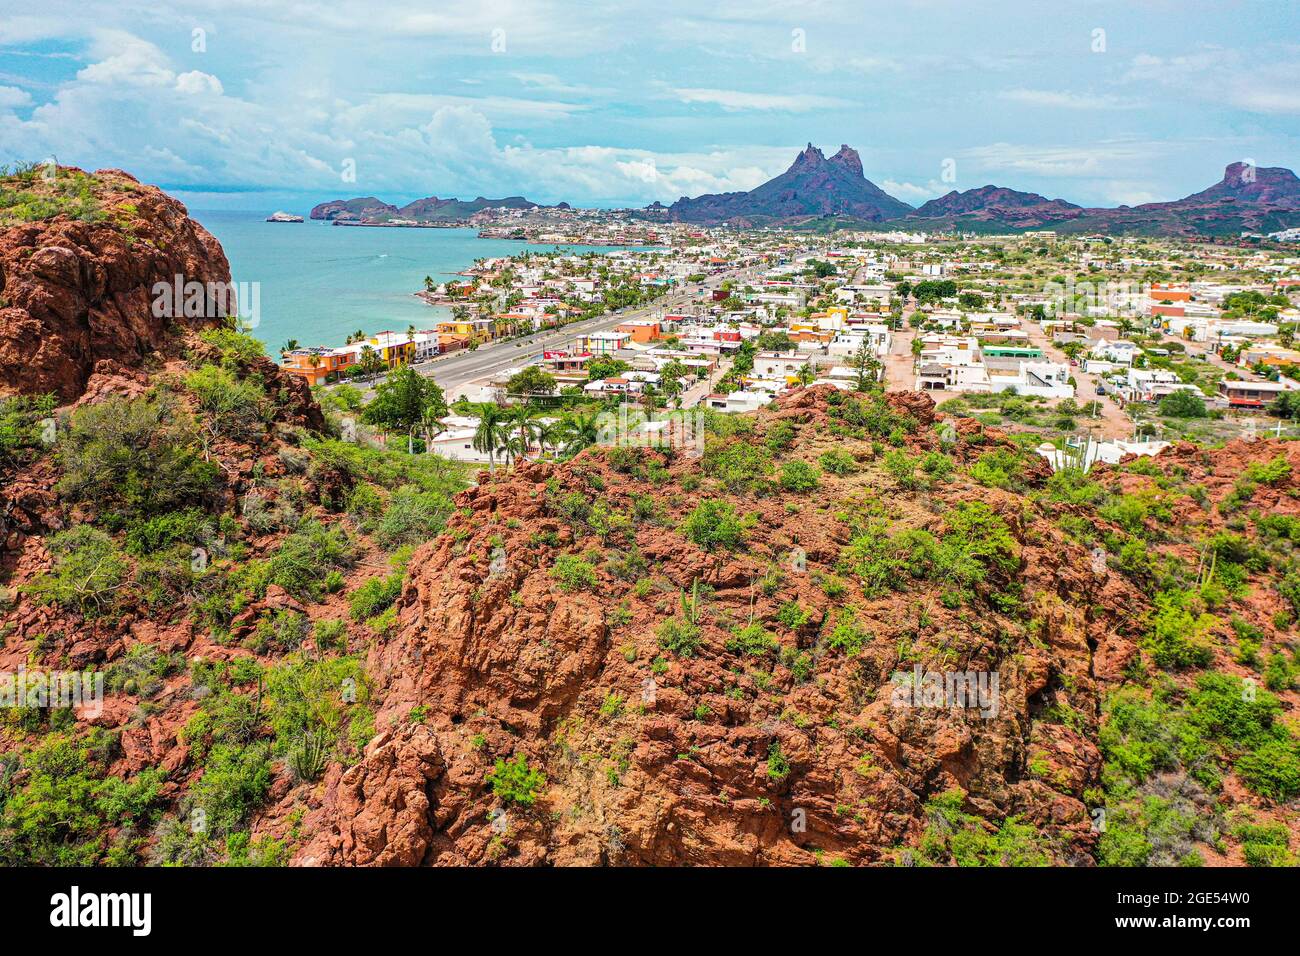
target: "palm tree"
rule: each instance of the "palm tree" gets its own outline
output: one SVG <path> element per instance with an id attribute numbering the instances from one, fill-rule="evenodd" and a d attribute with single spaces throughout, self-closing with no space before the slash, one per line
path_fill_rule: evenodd
<path id="1" fill-rule="evenodd" d="M 360 354 L 358 365 L 360 374 L 372 381 L 384 365 L 378 352 L 369 345 L 363 345 Z"/>
<path id="2" fill-rule="evenodd" d="M 297 349 L 299 344 L 298 340 L 292 338 L 287 340 L 281 349 L 282 356 Z"/>
<path id="3" fill-rule="evenodd" d="M 528 443 L 527 438 L 516 434 L 505 438 L 504 443 L 502 447 L 508 455 L 510 460 L 517 461 L 524 459 L 528 451 Z"/>
<path id="4" fill-rule="evenodd" d="M 646 412 L 647 419 L 653 421 L 654 413 L 660 404 L 659 399 L 659 392 L 653 384 L 647 383 L 642 390 L 641 395 L 641 403 Z"/>
<path id="5" fill-rule="evenodd" d="M 516 458 L 524 458 L 529 450 L 530 441 L 537 439 L 537 425 L 530 416 L 527 406 L 520 405 L 516 408 L 510 416 L 510 425 L 516 429 L 516 437 L 512 441 L 517 449 Z"/>
<path id="6" fill-rule="evenodd" d="M 800 369 L 797 375 L 797 380 L 801 385 L 806 386 L 810 385 L 815 379 L 815 374 L 810 364 L 805 363 Z"/>
<path id="7" fill-rule="evenodd" d="M 599 414 L 595 412 L 566 415 L 561 424 L 561 429 L 564 436 L 564 454 L 571 456 L 576 455 L 584 449 L 593 445 L 599 440 L 600 431 Z"/>
<path id="8" fill-rule="evenodd" d="M 444 429 L 438 415 L 438 410 L 431 402 L 423 407 L 419 424 L 423 432 L 427 449 L 434 435 L 441 433 Z"/>
<path id="9" fill-rule="evenodd" d="M 505 410 L 499 405 L 490 402 L 479 404 L 478 409 L 479 422 L 472 439 L 472 448 L 489 456 L 489 470 L 494 472 L 496 452 L 502 449 L 506 442 L 508 425 L 505 419 Z"/>
<path id="10" fill-rule="evenodd" d="M 544 455 L 548 446 L 553 450 L 558 446 L 558 442 L 562 439 L 564 432 L 561 422 L 538 420 L 536 424 L 536 435 L 539 446 Z"/>

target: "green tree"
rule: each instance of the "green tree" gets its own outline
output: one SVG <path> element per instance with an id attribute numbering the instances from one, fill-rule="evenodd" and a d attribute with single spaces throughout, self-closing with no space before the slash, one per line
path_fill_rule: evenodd
<path id="1" fill-rule="evenodd" d="M 413 452 L 415 431 L 419 428 L 428 429 L 432 421 L 447 415 L 447 406 L 442 389 L 432 378 L 423 376 L 408 366 L 403 365 L 393 371 L 377 386 L 375 397 L 362 412 L 363 420 L 386 431 L 397 432 L 405 431 L 408 435 L 408 452 Z"/>
<path id="2" fill-rule="evenodd" d="M 1203 398 L 1191 390 L 1181 389 L 1161 398 L 1158 404 L 1159 413 L 1169 417 L 1182 418 L 1204 418 L 1207 414 L 1207 409 Z"/>
<path id="3" fill-rule="evenodd" d="M 556 385 L 556 379 L 552 374 L 537 366 L 528 366 L 509 378 L 506 387 L 507 393 L 525 397 L 537 394 L 550 394 L 554 392 Z"/>

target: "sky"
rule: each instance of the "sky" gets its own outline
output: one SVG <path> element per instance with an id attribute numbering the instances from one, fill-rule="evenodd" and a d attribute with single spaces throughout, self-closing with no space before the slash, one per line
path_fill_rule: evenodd
<path id="1" fill-rule="evenodd" d="M 784 170 L 808 141 L 830 154 L 844 142 L 860 151 L 868 178 L 913 206 L 950 191 L 994 183 L 1095 206 L 1175 199 L 1213 184 L 1231 161 L 1300 168 L 1300 4 L 1290 0 L 854 0 L 626 0 L 496 0 L 401 2 L 314 0 L 173 0 L 165 5 L 134 0 L 0 0 L 0 163 L 48 160 L 89 169 L 117 167 L 163 187 L 194 208 L 306 210 L 325 199 L 371 195 L 399 204 L 424 196 L 525 196 L 537 202 L 610 207 L 753 187 Z"/>

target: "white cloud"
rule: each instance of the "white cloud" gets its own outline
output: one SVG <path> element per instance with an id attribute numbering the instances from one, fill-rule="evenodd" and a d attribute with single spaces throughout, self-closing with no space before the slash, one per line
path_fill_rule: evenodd
<path id="1" fill-rule="evenodd" d="M 1133 109 L 1142 105 L 1137 101 L 1108 94 L 1094 94 L 1019 88 L 1002 91 L 999 95 L 1000 99 L 1021 104 L 1056 109 L 1092 111 L 1099 110 Z"/>
<path id="2" fill-rule="evenodd" d="M 10 109 L 27 106 L 32 103 L 32 98 L 26 91 L 20 88 L 11 86 L 0 86 L 0 109 Z"/>
<path id="3" fill-rule="evenodd" d="M 167 58 L 155 45 L 125 32 L 117 30 L 104 30 L 97 33 L 91 47 L 91 54 L 103 58 L 78 72 L 77 78 L 81 83 L 108 86 L 123 84 L 141 86 L 165 86 L 174 83 L 175 74 L 167 65 Z"/>
<path id="4" fill-rule="evenodd" d="M 924 184 L 915 184 L 910 182 L 882 179 L 879 184 L 884 191 L 894 197 L 915 204 L 944 195 L 956 188 L 955 184 L 942 183 L 935 180 L 931 180 Z"/>
<path id="5" fill-rule="evenodd" d="M 719 106 L 728 111 L 747 110 L 770 110 L 794 112 L 803 112 L 818 109 L 851 106 L 850 101 L 829 97 L 810 94 L 778 94 L 702 88 L 676 88 L 672 92 L 681 102 L 710 104 Z"/>
<path id="6" fill-rule="evenodd" d="M 1092 178 L 1153 163 L 1166 151 L 1169 144 L 1126 142 L 1095 143 L 1084 146 L 1035 146 L 1001 142 L 962 150 L 962 155 L 970 158 L 981 171 L 1011 172 L 1046 177 Z"/>
<path id="7" fill-rule="evenodd" d="M 1155 86 L 1224 106 L 1265 114 L 1300 114 L 1300 60 L 1294 47 L 1279 45 L 1250 51 L 1209 48 L 1182 55 L 1165 57 L 1144 53 L 1134 57 L 1124 78 L 1128 82 Z"/>
<path id="8" fill-rule="evenodd" d="M 191 71 L 179 75 L 176 79 L 176 87 L 180 92 L 190 94 L 202 94 L 209 93 L 220 95 L 224 92 L 221 82 L 214 76 L 198 71 Z"/>
<path id="9" fill-rule="evenodd" d="M 604 201 L 642 204 L 689 194 L 750 188 L 782 169 L 796 150 L 767 148 L 678 153 L 603 146 L 534 146 L 516 132 L 535 125 L 540 131 L 584 112 L 583 104 L 494 96 L 358 92 L 344 98 L 324 88 L 288 111 L 281 102 L 265 103 L 229 93 L 216 71 L 182 70 L 155 45 L 120 31 L 100 31 L 89 43 L 94 58 L 26 118 L 0 108 L 0 154 L 21 158 L 57 154 L 62 161 L 95 167 L 119 166 L 176 189 L 243 186 L 319 193 L 323 197 L 371 194 L 394 199 L 418 195 L 496 196 L 523 192 L 540 201 Z M 26 105 L 31 98 L 18 87 L 0 87 L 0 105 Z M 339 173 L 348 159 L 356 163 L 356 182 L 344 182 Z M 507 123 L 515 134 L 506 145 L 498 141 L 496 123 Z M 549 77 L 529 76 L 536 89 Z"/>

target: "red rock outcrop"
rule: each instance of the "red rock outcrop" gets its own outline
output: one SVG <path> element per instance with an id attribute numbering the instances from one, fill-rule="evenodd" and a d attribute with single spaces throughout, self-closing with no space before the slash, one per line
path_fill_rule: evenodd
<path id="1" fill-rule="evenodd" d="M 677 531 L 696 497 L 667 495 L 594 449 L 567 465 L 525 464 L 461 494 L 448 533 L 418 551 L 411 563 L 394 638 L 372 649 L 367 668 L 376 681 L 381 735 L 358 764 L 331 783 L 305 822 L 313 837 L 295 856 L 296 863 L 339 865 L 420 862 L 428 864 L 792 865 L 832 856 L 860 863 L 888 863 L 894 848 L 914 844 L 926 827 L 925 801 L 955 786 L 967 791 L 972 809 L 994 819 L 1017 813 L 1052 835 L 1063 861 L 1088 863 L 1094 839 L 1082 795 L 1101 773 L 1095 734 L 1039 727 L 1035 716 L 1050 703 L 1096 716 L 1101 692 L 1092 670 L 1093 646 L 1121 659 L 1133 649 L 1123 624 L 1101 609 L 1137 603 L 1131 584 L 1093 572 L 1086 553 L 1046 522 L 1028 522 L 1019 495 L 984 487 L 938 491 L 948 504 L 981 500 L 1004 518 L 1020 549 L 1019 579 L 1038 627 L 1031 640 L 1007 618 L 983 608 L 978 620 L 922 591 L 830 597 L 817 582 L 834 571 L 846 537 L 843 518 L 805 506 L 792 513 L 788 496 L 732 496 L 709 484 L 707 494 L 755 515 L 745 550 L 734 554 L 701 550 Z M 959 669 L 1000 674 L 998 714 L 895 706 L 895 676 L 913 667 L 901 648 L 937 641 Z M 595 563 L 596 584 L 567 591 L 551 572 L 558 554 L 593 553 L 598 543 L 564 515 L 560 503 L 576 493 L 623 512 L 637 496 L 653 496 L 660 512 L 599 550 L 646 562 L 628 574 L 609 558 Z M 797 423 L 799 455 L 807 455 L 832 411 L 833 388 L 798 391 L 759 415 L 759 436 L 773 422 Z M 504 804 L 484 781 L 496 760 L 514 755 L 545 772 L 548 781 L 535 806 Z M 679 657 L 660 648 L 656 627 L 682 611 L 695 583 L 706 586 L 699 648 Z M 904 393 L 888 397 L 889 408 L 922 424 L 908 441 L 938 447 L 933 404 L 924 394 Z M 859 655 L 833 650 L 823 640 L 847 604 L 858 607 L 858 625 L 871 637 Z M 780 649 L 746 657 L 728 641 L 747 620 L 780 635 Z M 963 427 L 946 447 L 961 461 L 1004 443 L 1000 436 Z M 700 468 L 688 458 L 648 453 L 674 486 Z M 942 519 L 916 503 L 893 499 L 910 521 L 941 530 Z M 804 608 L 808 622 L 789 629 L 777 622 L 782 607 Z M 840 501 L 854 486 L 827 476 L 825 494 Z M 387 825 L 397 834 L 390 853 L 374 843 Z M 1026 771 L 1030 760 L 1052 772 L 1051 786 Z M 789 571 L 788 554 L 801 548 L 807 567 Z M 427 802 L 429 830 L 410 817 Z"/>
<path id="2" fill-rule="evenodd" d="M 189 216 L 180 202 L 118 170 L 102 170 L 92 174 L 92 190 L 98 207 L 91 222 L 60 214 L 48 220 L 19 224 L 0 232 L 0 395 L 54 393 L 64 402 L 79 398 L 93 372 L 142 367 L 154 354 L 169 355 L 178 343 L 177 329 L 216 325 L 228 299 L 204 302 L 203 315 L 186 317 L 184 307 L 168 309 L 175 315 L 155 316 L 156 283 L 195 282 L 217 289 L 229 288 L 229 264 L 217 240 Z M 80 174 L 78 170 L 60 169 L 60 176 Z M 39 179 L 27 188 L 38 191 L 44 187 Z"/>

